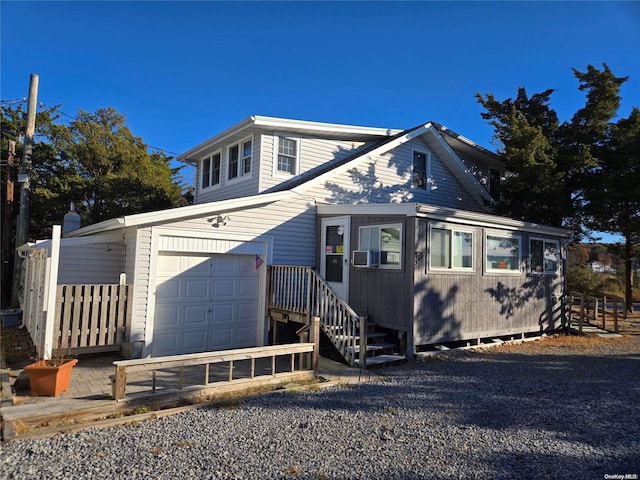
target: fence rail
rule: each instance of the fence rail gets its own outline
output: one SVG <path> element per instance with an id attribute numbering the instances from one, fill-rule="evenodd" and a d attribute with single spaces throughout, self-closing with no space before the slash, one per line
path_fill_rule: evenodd
<path id="1" fill-rule="evenodd" d="M 613 321 L 613 330 L 619 334 L 619 320 L 626 318 L 626 305 L 624 299 L 614 295 L 598 297 L 584 294 L 580 292 L 572 291 L 569 295 L 569 318 L 570 324 L 577 319 L 579 331 L 582 332 L 585 323 L 590 323 L 594 325 L 601 325 L 603 330 L 607 330 L 607 321 Z"/>
<path id="2" fill-rule="evenodd" d="M 71 350 L 82 349 L 86 352 L 89 347 L 103 347 L 102 350 L 117 350 L 123 340 L 126 325 L 131 316 L 132 303 L 131 296 L 134 288 L 130 285 L 106 284 L 68 284 L 57 286 L 56 307 L 56 313 L 54 329 L 54 347 L 70 348 Z"/>
<path id="3" fill-rule="evenodd" d="M 225 382 L 216 382 L 213 386 L 254 383 L 255 384 L 269 382 L 275 378 L 281 380 L 292 377 L 305 371 L 316 377 L 318 373 L 319 349 L 319 319 L 315 318 L 312 324 L 312 342 L 249 348 L 161 357 L 127 360 L 113 362 L 115 366 L 114 388 L 113 397 L 119 402 L 125 399 L 126 393 L 127 373 L 142 372 L 152 372 L 152 381 L 151 390 L 154 394 L 156 390 L 156 372 L 160 370 L 178 370 L 179 379 L 178 390 L 183 390 L 184 370 L 187 367 L 205 365 L 203 381 L 194 386 L 202 388 L 209 386 L 209 368 L 210 364 L 228 363 L 228 376 Z M 250 361 L 250 369 L 248 378 L 234 378 L 235 361 Z M 271 358 L 271 366 L 267 374 L 260 374 L 256 369 L 256 359 Z M 288 372 L 276 373 L 276 361 L 277 357 L 289 357 L 290 362 Z M 298 361 L 296 370 L 296 356 L 310 355 L 310 362 Z"/>

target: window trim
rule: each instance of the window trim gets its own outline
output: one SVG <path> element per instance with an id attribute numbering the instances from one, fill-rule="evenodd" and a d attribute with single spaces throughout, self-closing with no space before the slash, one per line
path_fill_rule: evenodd
<path id="1" fill-rule="evenodd" d="M 522 235 L 508 232 L 489 230 L 484 231 L 483 260 L 483 265 L 484 273 L 488 275 L 510 275 L 514 276 L 523 274 L 526 268 L 523 264 L 523 239 Z M 499 237 L 507 239 L 517 239 L 519 243 L 518 254 L 518 270 L 508 269 L 503 269 L 489 268 L 487 263 L 488 249 L 488 236 Z"/>
<path id="2" fill-rule="evenodd" d="M 432 155 L 430 149 L 417 149 L 412 149 L 412 153 L 411 160 L 412 158 L 411 169 L 411 189 L 419 191 L 428 192 L 432 190 L 431 167 L 432 159 Z M 425 188 L 421 188 L 414 185 L 414 172 L 415 164 L 414 166 L 415 156 L 416 153 L 424 154 L 426 158 L 425 159 Z"/>
<path id="3" fill-rule="evenodd" d="M 290 135 L 276 133 L 274 134 L 272 172 L 273 177 L 291 178 L 300 174 L 300 167 L 301 137 Z M 295 165 L 294 173 L 283 171 L 278 168 L 279 144 L 281 138 L 291 140 L 296 142 Z"/>
<path id="4" fill-rule="evenodd" d="M 477 254 L 476 237 L 477 237 L 475 229 L 463 226 L 454 226 L 438 223 L 434 223 L 429 225 L 427 242 L 428 248 L 427 254 L 428 258 L 427 262 L 429 271 L 440 273 L 463 274 L 473 274 L 476 270 L 476 260 Z M 434 267 L 431 262 L 432 244 L 432 229 L 444 230 L 448 230 L 452 232 L 470 234 L 472 239 L 471 252 L 471 267 Z M 453 266 L 453 258 L 451 258 L 451 263 Z M 452 243 L 454 235 L 451 235 Z M 450 248 L 450 252 L 454 249 Z"/>
<path id="5" fill-rule="evenodd" d="M 222 179 L 222 150 L 218 150 L 213 152 L 208 156 L 202 159 L 200 172 L 199 185 L 201 191 L 205 191 L 217 188 L 220 188 Z M 217 154 L 219 157 L 219 165 L 218 182 L 213 184 L 213 159 Z M 209 166 L 209 177 L 207 186 L 203 185 L 205 169 L 205 163 L 208 162 Z"/>
<path id="6" fill-rule="evenodd" d="M 255 143 L 253 134 L 230 144 L 226 148 L 226 183 L 231 184 L 240 181 L 252 178 L 254 153 L 254 149 Z M 231 167 L 231 157 L 230 152 L 233 147 L 238 147 L 237 175 L 230 179 Z M 251 155 L 248 157 L 244 157 L 242 147 L 247 141 L 251 141 Z M 248 158 L 250 167 L 250 171 L 245 173 L 244 170 L 244 160 Z"/>
<path id="7" fill-rule="evenodd" d="M 404 254 L 404 223 L 389 223 L 387 224 L 360 225 L 358 231 L 358 250 L 371 250 L 379 252 L 379 260 L 377 268 L 385 270 L 403 270 Z M 399 231 L 399 259 L 397 264 L 382 264 L 382 230 L 386 228 L 397 228 Z M 362 247 L 362 233 L 364 229 L 377 230 L 378 242 L 378 250 L 372 249 L 366 249 Z"/>
<path id="8" fill-rule="evenodd" d="M 558 275 L 561 267 L 562 259 L 561 245 L 559 240 L 540 237 L 529 237 L 528 245 L 529 249 L 528 254 L 528 274 L 536 276 L 549 276 Z M 533 254 L 531 245 L 532 241 L 539 241 L 543 242 L 543 251 L 546 243 L 554 243 L 557 253 L 556 269 L 553 271 L 548 271 L 544 270 L 544 257 L 543 260 L 543 270 L 539 272 L 533 270 L 533 263 L 532 258 Z"/>

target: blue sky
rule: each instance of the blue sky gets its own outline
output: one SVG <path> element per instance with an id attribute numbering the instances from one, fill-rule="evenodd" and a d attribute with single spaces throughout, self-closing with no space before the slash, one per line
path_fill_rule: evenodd
<path id="1" fill-rule="evenodd" d="M 552 105 L 564 121 L 584 104 L 584 94 L 579 92 L 570 67 L 584 70 L 588 64 L 600 67 L 605 61 L 617 76 L 631 76 L 622 89 L 621 116 L 627 116 L 632 106 L 640 106 L 640 2 L 146 2 L 23 2 L 1 1 L 1 99 L 10 100 L 26 97 L 31 72 L 39 75 L 39 101 L 74 116 L 79 108 L 91 112 L 110 105 L 126 116 L 129 127 L 148 144 L 178 154 L 253 114 L 317 121 L 404 129 L 434 120 L 494 151 L 492 128 L 480 116 L 482 109 L 473 96 L 476 92 L 495 94 L 498 100 L 514 96 L 521 85 L 531 94 L 553 87 Z"/>

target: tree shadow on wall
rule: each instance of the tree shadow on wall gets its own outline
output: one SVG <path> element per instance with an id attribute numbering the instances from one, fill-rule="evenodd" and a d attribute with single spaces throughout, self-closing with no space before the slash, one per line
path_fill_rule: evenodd
<path id="1" fill-rule="evenodd" d="M 508 320 L 513 317 L 532 300 L 544 300 L 544 306 L 540 307 L 538 322 L 542 330 L 557 328 L 556 321 L 563 322 L 563 301 L 560 295 L 557 296 L 553 294 L 553 284 L 554 278 L 547 276 L 542 276 L 538 277 L 531 277 L 526 281 L 517 287 L 509 286 L 500 281 L 495 288 L 491 287 L 485 290 L 500 306 L 499 314 Z"/>
<path id="2" fill-rule="evenodd" d="M 332 193 L 332 200 L 336 203 L 342 204 L 347 203 L 399 203 L 409 201 L 408 188 L 403 188 L 396 185 L 383 185 L 376 174 L 376 167 L 375 162 L 370 162 L 365 173 L 355 168 L 348 170 L 353 188 L 346 188 L 336 183 L 328 182 L 325 184 L 325 188 Z"/>
<path id="3" fill-rule="evenodd" d="M 422 344 L 431 343 L 441 341 L 453 341 L 459 339 L 462 333 L 462 321 L 456 318 L 454 311 L 454 307 L 459 289 L 458 285 L 451 286 L 445 294 L 429 285 L 429 279 L 425 279 L 416 285 L 415 295 L 419 298 L 419 305 L 415 315 L 417 337 L 416 341 Z"/>
<path id="4" fill-rule="evenodd" d="M 514 316 L 517 310 L 522 308 L 532 299 L 542 299 L 545 295 L 545 285 L 536 278 L 531 278 L 518 287 L 511 287 L 499 281 L 495 288 L 491 287 L 484 290 L 488 293 L 500 304 L 500 315 L 504 316 L 508 319 Z"/>

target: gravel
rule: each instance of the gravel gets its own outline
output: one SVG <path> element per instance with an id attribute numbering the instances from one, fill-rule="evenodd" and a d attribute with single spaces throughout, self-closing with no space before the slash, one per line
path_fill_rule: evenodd
<path id="1" fill-rule="evenodd" d="M 138 424 L 79 432 L 40 440 L 23 440 L 0 445 L 0 479 L 27 479 L 371 479 L 524 479 L 565 478 L 588 479 L 638 478 L 640 468 L 640 337 L 602 341 L 590 345 L 552 340 L 490 350 L 460 352 L 380 370 L 385 376 L 382 381 L 350 387 L 333 387 L 317 391 L 271 394 L 223 406 L 212 406 Z"/>

